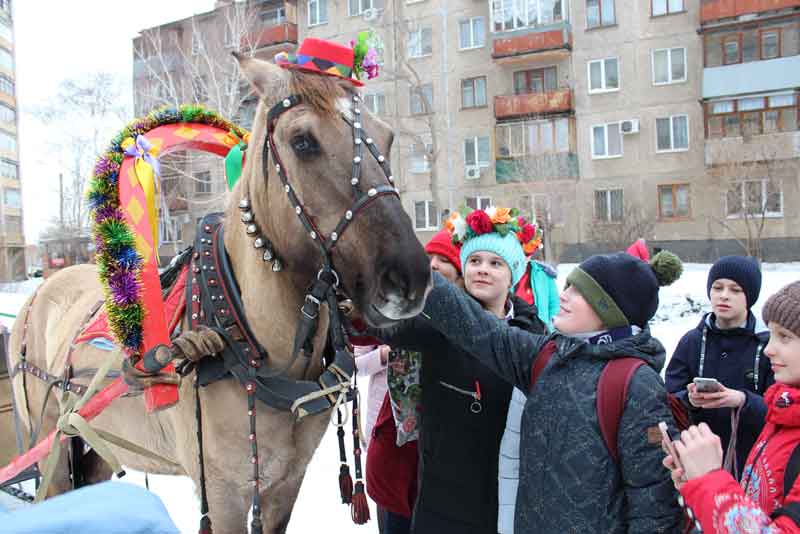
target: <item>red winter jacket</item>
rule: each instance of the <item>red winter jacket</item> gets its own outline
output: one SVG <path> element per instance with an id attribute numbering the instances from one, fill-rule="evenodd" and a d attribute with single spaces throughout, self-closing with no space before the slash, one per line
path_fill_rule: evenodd
<path id="1" fill-rule="evenodd" d="M 788 494 L 784 497 L 784 474 L 791 454 L 800 443 L 800 389 L 777 383 L 766 391 L 764 398 L 768 408 L 766 425 L 750 453 L 740 486 L 731 475 L 722 470 L 717 470 L 687 482 L 681 490 L 685 503 L 700 522 L 703 532 L 707 534 L 791 533 L 800 534 L 800 527 L 786 512 L 787 508 L 800 507 L 800 476 L 795 482 Z"/>
<path id="2" fill-rule="evenodd" d="M 418 485 L 417 477 L 418 463 L 418 449 L 416 441 L 409 442 L 400 447 L 396 445 L 397 434 L 388 392 L 384 398 L 374 426 L 367 454 L 366 472 L 367 494 L 379 505 L 390 512 L 410 518 L 416 501 Z"/>

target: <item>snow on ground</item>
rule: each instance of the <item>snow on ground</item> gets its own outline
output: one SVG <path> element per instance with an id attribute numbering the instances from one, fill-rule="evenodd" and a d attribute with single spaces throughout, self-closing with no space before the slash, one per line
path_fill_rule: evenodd
<path id="1" fill-rule="evenodd" d="M 351 522 L 349 508 L 340 503 L 338 491 L 338 451 L 335 429 L 330 427 L 309 466 L 288 530 L 289 534 L 303 534 L 317 530 L 322 527 L 329 531 L 340 533 L 377 532 L 374 503 L 370 503 L 373 520 L 360 528 Z M 661 290 L 659 310 L 651 326 L 654 335 L 662 341 L 669 357 L 684 333 L 698 324 L 701 313 L 710 309 L 706 293 L 706 280 L 709 264 L 685 264 L 682 278 L 671 286 Z M 197 531 L 199 516 L 199 504 L 193 493 L 193 483 L 185 477 L 149 475 L 149 488 L 163 500 L 173 519 L 182 532 L 191 533 Z M 773 293 L 790 282 L 800 279 L 800 263 L 764 264 L 761 297 L 754 308 L 757 318 L 766 299 Z M 17 314 L 28 295 L 36 286 L 36 282 L 27 282 L 20 286 L 0 287 L 0 313 L 5 314 Z M 575 265 L 563 264 L 559 266 L 558 287 L 562 288 L 567 275 Z M 130 472 L 125 478 L 130 482 L 145 485 L 143 473 Z M 9 328 L 13 319 L 0 315 L 0 321 Z M 366 391 L 366 382 L 359 385 Z M 347 454 L 352 457 L 350 449 Z"/>

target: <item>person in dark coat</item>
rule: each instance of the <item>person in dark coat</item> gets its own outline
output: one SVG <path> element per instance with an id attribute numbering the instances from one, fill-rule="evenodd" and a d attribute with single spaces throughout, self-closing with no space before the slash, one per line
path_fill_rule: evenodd
<path id="1" fill-rule="evenodd" d="M 697 327 L 686 333 L 680 341 L 667 367 L 666 376 L 666 388 L 688 406 L 693 424 L 704 422 L 721 438 L 724 450 L 736 451 L 726 455 L 726 465 L 738 480 L 748 455 L 764 425 L 767 408 L 762 394 L 775 382 L 769 360 L 763 352 L 769 340 L 769 332 L 756 333 L 756 319 L 751 310 L 759 296 L 762 278 L 760 269 L 755 259 L 738 256 L 728 256 L 719 259 L 711 268 L 708 276 L 707 289 L 713 311 L 704 315 Z M 703 394 L 696 391 L 693 381 L 695 377 L 715 378 L 724 386 L 720 392 Z M 737 425 L 736 439 L 732 441 L 732 421 Z"/>
<path id="2" fill-rule="evenodd" d="M 520 477 L 515 516 L 516 534 L 608 533 L 631 534 L 680 533 L 682 517 L 670 476 L 663 468 L 658 423 L 673 421 L 660 373 L 665 357 L 663 346 L 651 336 L 646 326 L 658 307 L 658 287 L 672 282 L 680 275 L 680 259 L 664 251 L 654 257 L 651 265 L 623 253 L 590 257 L 569 275 L 566 288 L 561 295 L 561 310 L 554 320 L 555 333 L 544 337 L 512 327 L 487 312 L 437 274 L 422 314 L 409 322 L 439 330 L 448 342 L 456 345 L 493 371 L 499 378 L 529 393 L 522 416 L 520 455 Z M 646 363 L 637 369 L 630 380 L 618 434 L 619 464 L 614 461 L 600 432 L 596 405 L 597 381 L 608 361 L 624 357 L 638 357 Z M 544 346 L 552 341 L 556 349 L 532 387 L 531 383 L 533 367 Z"/>
<path id="3" fill-rule="evenodd" d="M 428 325 L 409 321 L 404 329 L 397 330 L 388 341 L 392 347 L 420 351 L 422 355 L 421 383 L 422 389 L 422 410 L 419 442 L 420 458 L 419 490 L 413 513 L 411 533 L 419 534 L 496 534 L 498 503 L 498 455 L 511 394 L 511 385 Z M 456 240 L 461 246 L 460 255 L 466 292 L 456 289 L 479 308 L 485 309 L 495 317 L 526 331 L 542 333 L 547 329 L 538 317 L 536 308 L 510 292 L 523 274 L 526 264 L 520 236 L 514 231 L 499 233 L 494 229 L 511 221 L 511 210 L 499 208 L 476 211 L 472 218 L 480 217 L 488 232 L 465 239 L 456 229 Z M 461 229 L 462 218 L 455 226 Z"/>

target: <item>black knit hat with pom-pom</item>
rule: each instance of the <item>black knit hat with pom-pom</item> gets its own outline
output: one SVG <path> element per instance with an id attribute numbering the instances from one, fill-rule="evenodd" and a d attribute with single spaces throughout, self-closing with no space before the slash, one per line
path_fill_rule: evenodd
<path id="1" fill-rule="evenodd" d="M 656 313 L 659 302 L 659 287 L 669 285 L 678 279 L 682 273 L 682 262 L 676 255 L 667 251 L 661 251 L 647 263 L 626 253 L 618 253 L 592 256 L 572 271 L 567 279 L 567 284 L 575 287 L 594 310 L 607 328 L 612 328 L 633 325 L 643 328 Z"/>

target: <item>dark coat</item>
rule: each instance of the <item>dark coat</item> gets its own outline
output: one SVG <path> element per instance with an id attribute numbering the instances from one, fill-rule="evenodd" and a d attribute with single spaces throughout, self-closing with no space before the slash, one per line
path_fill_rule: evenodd
<path id="1" fill-rule="evenodd" d="M 440 276 L 434 274 L 435 286 L 428 298 L 423 317 L 453 343 L 470 353 L 505 381 L 529 393 L 522 419 L 520 454 L 520 479 L 514 528 L 518 534 L 605 533 L 649 534 L 680 531 L 681 512 L 676 502 L 676 494 L 668 473 L 661 464 L 664 455 L 657 437 L 657 422 L 672 420 L 659 372 L 664 362 L 664 348 L 646 332 L 606 345 L 594 345 L 561 335 L 541 336 L 510 327 L 491 315 Z M 647 362 L 632 377 L 618 435 L 620 463 L 614 463 L 601 435 L 596 410 L 596 385 L 602 370 L 609 360 L 624 356 L 636 356 Z M 557 349 L 531 392 L 530 387 L 532 366 L 542 347 L 550 338 L 556 341 Z"/>
<path id="2" fill-rule="evenodd" d="M 666 385 L 668 390 L 690 407 L 686 386 L 699 376 L 699 367 L 703 330 L 707 331 L 705 356 L 702 376 L 718 379 L 725 387 L 742 391 L 746 394 L 746 401 L 741 410 L 737 436 L 737 460 L 740 474 L 748 455 L 764 425 L 767 409 L 763 397 L 765 390 L 775 382 L 769 359 L 762 353 L 769 340 L 769 332 L 755 333 L 756 318 L 749 312 L 746 327 L 723 330 L 716 327 L 713 312 L 705 315 L 697 327 L 686 333 L 680 341 L 668 365 L 666 373 Z M 714 433 L 721 437 L 723 450 L 727 449 L 731 436 L 731 408 L 713 409 L 691 409 L 691 417 L 694 424 L 706 422 Z M 758 385 L 754 384 L 756 361 L 758 359 Z"/>
<path id="3" fill-rule="evenodd" d="M 385 339 L 392 347 L 419 350 L 422 354 L 422 417 L 420 431 L 420 483 L 411 532 L 415 534 L 497 534 L 498 491 L 497 478 L 499 450 L 511 394 L 511 386 L 483 365 L 453 345 L 423 319 L 419 318 L 405 323 L 404 328 Z M 536 308 L 514 296 L 513 301 L 515 316 L 511 323 L 526 330 L 542 333 L 547 329 L 538 318 Z M 468 393 L 480 389 L 480 413 L 472 410 L 475 398 Z M 461 290 L 464 297 L 480 308 L 479 304 Z"/>

